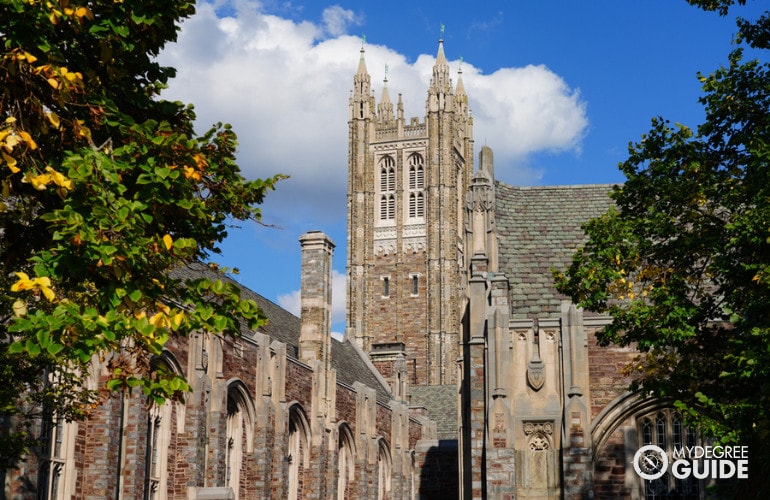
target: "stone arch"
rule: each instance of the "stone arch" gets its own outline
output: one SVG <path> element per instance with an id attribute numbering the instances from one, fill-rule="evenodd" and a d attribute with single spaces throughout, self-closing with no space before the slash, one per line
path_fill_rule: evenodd
<path id="1" fill-rule="evenodd" d="M 387 498 L 388 494 L 391 490 L 392 460 L 388 443 L 383 437 L 377 438 L 377 465 L 378 469 L 377 476 L 377 498 L 382 499 Z"/>
<path id="2" fill-rule="evenodd" d="M 243 412 L 243 417 L 246 436 L 246 450 L 249 454 L 254 451 L 254 429 L 256 422 L 256 410 L 253 399 L 247 386 L 239 379 L 234 378 L 227 381 L 228 406 L 232 396 L 233 402 L 237 404 L 239 410 Z"/>
<path id="3" fill-rule="evenodd" d="M 671 399 L 646 397 L 638 392 L 626 392 L 615 399 L 605 407 L 593 421 L 591 427 L 591 442 L 593 443 L 592 458 L 595 463 L 598 455 L 604 447 L 611 434 L 630 417 L 639 414 L 651 412 L 657 409 L 668 408 L 672 406 Z"/>
<path id="4" fill-rule="evenodd" d="M 290 500 L 295 500 L 303 496 L 300 494 L 304 485 L 304 472 L 310 468 L 310 447 L 311 437 L 310 426 L 305 411 L 301 404 L 295 402 L 289 405 L 288 418 L 288 449 L 286 453 L 286 460 L 288 463 L 288 493 L 287 498 Z"/>
<path id="5" fill-rule="evenodd" d="M 172 438 L 173 418 L 174 410 L 176 414 L 176 433 L 183 432 L 184 428 L 184 404 L 167 400 L 160 404 L 156 403 L 152 404 L 147 413 L 147 426 L 146 437 L 144 490 L 146 498 L 152 498 L 163 500 L 167 499 L 167 486 L 169 482 L 169 475 L 168 452 Z M 173 354 L 165 348 L 160 355 L 152 356 L 150 360 L 150 368 L 152 372 L 162 371 L 177 376 L 184 376 L 181 366 Z"/>
<path id="6" fill-rule="evenodd" d="M 338 459 L 338 478 L 337 493 L 338 499 L 342 500 L 352 496 L 348 490 L 354 484 L 356 468 L 356 449 L 354 436 L 348 423 L 346 422 L 340 422 L 338 426 L 338 443 L 337 447 Z"/>
<path id="7" fill-rule="evenodd" d="M 226 409 L 227 413 L 226 428 L 225 459 L 225 479 L 224 484 L 232 488 L 236 499 L 239 497 L 241 470 L 243 466 L 243 442 L 245 433 L 246 453 L 252 453 L 254 448 L 254 428 L 256 420 L 256 413 L 252 397 L 244 383 L 238 379 L 231 379 L 227 384 L 227 396 Z"/>

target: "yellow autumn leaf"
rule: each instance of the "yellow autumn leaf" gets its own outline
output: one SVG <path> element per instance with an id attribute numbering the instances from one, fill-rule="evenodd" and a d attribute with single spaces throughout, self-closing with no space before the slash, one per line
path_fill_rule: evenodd
<path id="1" fill-rule="evenodd" d="M 45 114 L 48 120 L 53 126 L 54 128 L 58 129 L 60 126 L 60 119 L 56 113 L 50 112 Z"/>
<path id="2" fill-rule="evenodd" d="M 177 329 L 181 326 L 185 318 L 185 314 L 184 311 L 179 311 L 169 319 L 171 319 L 171 325 L 172 329 L 176 330 Z"/>
<path id="3" fill-rule="evenodd" d="M 54 89 L 58 89 L 59 87 L 59 83 L 56 79 L 52 78 L 48 78 L 47 81 L 51 87 L 52 86 Z"/>
<path id="4" fill-rule="evenodd" d="M 188 166 L 184 166 L 183 168 L 184 170 L 184 174 L 186 178 L 191 179 L 198 181 L 202 179 L 201 173 L 194 169 Z"/>
<path id="5" fill-rule="evenodd" d="M 53 168 L 49 166 L 45 168 L 50 174 L 51 180 L 57 185 L 67 190 L 74 190 L 74 185 L 72 181 L 62 174 L 53 169 Z"/>
<path id="6" fill-rule="evenodd" d="M 92 16 L 90 10 L 86 7 L 82 6 L 75 9 L 75 15 L 80 18 L 84 17 L 88 17 L 90 19 Z"/>
<path id="7" fill-rule="evenodd" d="M 24 56 L 28 63 L 32 64 L 33 63 L 38 59 L 37 57 L 27 52 L 24 52 Z"/>
<path id="8" fill-rule="evenodd" d="M 45 297 L 50 301 L 53 301 L 55 297 L 55 294 L 51 288 L 43 286 L 40 286 L 40 289 Z"/>
<path id="9" fill-rule="evenodd" d="M 15 316 L 18 317 L 22 317 L 26 316 L 27 312 L 28 312 L 27 307 L 25 302 L 21 300 L 16 300 L 13 304 L 12 308 Z"/>
<path id="10" fill-rule="evenodd" d="M 201 153 L 196 153 L 193 157 L 195 161 L 198 168 L 202 170 L 207 166 L 208 166 L 208 163 L 205 156 Z"/>
<path id="11" fill-rule="evenodd" d="M 173 245 L 173 241 L 171 235 L 167 234 L 163 236 L 163 242 L 167 250 L 171 249 Z"/>
<path id="12" fill-rule="evenodd" d="M 4 141 L 4 148 L 7 152 L 11 152 L 15 146 L 21 142 L 21 141 L 18 135 L 12 132 Z"/>
<path id="13" fill-rule="evenodd" d="M 28 183 L 32 184 L 33 188 L 37 190 L 41 191 L 46 189 L 47 185 L 51 180 L 51 176 L 47 174 L 42 174 L 37 176 L 27 173 L 22 179 L 22 183 Z"/>
<path id="14" fill-rule="evenodd" d="M 28 132 L 21 130 L 23 131 L 18 131 L 20 136 L 29 147 L 29 148 L 33 150 L 37 148 L 37 144 L 36 143 Z"/>
<path id="15" fill-rule="evenodd" d="M 9 155 L 5 152 L 2 152 L 2 156 L 4 161 L 5 161 L 12 173 L 17 173 L 21 170 L 16 166 L 17 164 L 17 160 Z"/>
<path id="16" fill-rule="evenodd" d="M 30 290 L 35 287 L 33 282 L 26 273 L 22 272 L 14 272 L 18 279 L 18 281 L 11 286 L 11 291 L 16 292 L 26 290 Z"/>

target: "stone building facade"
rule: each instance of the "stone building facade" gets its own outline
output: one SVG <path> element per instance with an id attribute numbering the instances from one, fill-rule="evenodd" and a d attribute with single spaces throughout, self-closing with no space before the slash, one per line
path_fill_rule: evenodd
<path id="1" fill-rule="evenodd" d="M 396 397 L 357 344 L 331 338 L 331 261 L 334 244 L 321 232 L 310 232 L 301 237 L 302 251 L 301 319 L 245 288 L 242 293 L 256 301 L 269 318 L 269 324 L 259 331 L 242 330 L 240 337 L 200 335 L 170 340 L 162 355 L 151 362 L 185 376 L 193 389 L 184 402 L 150 406 L 142 395 L 135 392 L 120 396 L 104 394 L 104 402 L 86 422 L 49 422 L 41 431 L 45 444 L 21 462 L 16 470 L 5 471 L 1 499 L 242 499 L 414 498 L 420 487 L 421 441 L 435 442 L 436 429 L 419 408 L 409 408 L 402 397 Z M 179 269 L 180 277 L 222 277 L 202 264 Z M 106 377 L 105 367 L 95 360 L 88 389 L 103 390 Z"/>
<path id="2" fill-rule="evenodd" d="M 454 87 L 441 40 L 427 93 L 425 119 L 405 119 L 400 94 L 394 116 L 386 77 L 379 103 L 375 99 L 362 51 L 350 100 L 349 132 L 348 253 L 348 336 L 357 340 L 391 384 L 405 376 L 409 381 L 407 401 L 425 407 L 437 424 L 437 440 L 424 451 L 433 458 L 429 466 L 444 471 L 441 486 L 423 485 L 421 498 L 569 499 L 596 498 L 703 498 L 703 485 L 666 476 L 654 481 L 642 481 L 632 468 L 633 456 L 640 445 L 655 444 L 665 448 L 697 441 L 668 401 L 646 399 L 627 391 L 630 381 L 622 370 L 638 355 L 634 350 L 597 346 L 595 335 L 611 318 L 592 316 L 578 309 L 554 289 L 552 269 L 565 270 L 584 236 L 580 225 L 610 208 L 610 185 L 514 187 L 495 179 L 493 150 L 481 147 L 478 169 L 474 171 L 472 119 L 461 73 Z"/>
<path id="3" fill-rule="evenodd" d="M 348 252 L 347 335 L 357 340 L 379 366 L 392 364 L 395 349 L 402 351 L 408 361 L 406 375 L 412 385 L 433 386 L 457 383 L 455 363 L 458 355 L 463 266 L 463 198 L 473 171 L 473 147 L 472 124 L 461 76 L 455 88 L 449 74 L 449 67 L 440 42 L 427 97 L 425 119 L 406 119 L 400 94 L 394 111 L 385 79 L 380 102 L 376 104 L 362 49 L 349 104 Z"/>
<path id="4" fill-rule="evenodd" d="M 393 107 L 386 78 L 377 103 L 362 49 L 349 102 L 347 328 L 344 342 L 330 338 L 332 242 L 323 233 L 311 232 L 302 237 L 302 311 L 299 319 L 248 289 L 271 322 L 258 332 L 243 330 L 238 338 L 199 335 L 173 340 L 153 363 L 184 375 L 194 389 L 185 402 L 150 408 L 140 395 L 108 396 L 90 420 L 78 423 L 50 422 L 41 431 L 48 443 L 14 471 L 5 471 L 0 499 L 161 499 L 350 498 L 576 499 L 705 498 L 703 485 L 666 476 L 654 481 L 641 481 L 631 466 L 636 449 L 650 443 L 666 448 L 698 442 L 668 401 L 644 398 L 629 392 L 623 369 L 637 354 L 634 350 L 597 346 L 594 333 L 610 320 L 579 310 L 553 288 L 552 269 L 564 269 L 584 237 L 580 224 L 610 208 L 609 185 L 514 187 L 495 179 L 493 150 L 483 146 L 474 167 L 473 123 L 461 73 L 454 85 L 441 40 L 426 97 L 426 117 L 405 119 L 401 95 Z M 97 361 L 88 388 L 103 388 L 106 375 Z M 178 271 L 189 276 L 213 275 L 204 265 Z"/>

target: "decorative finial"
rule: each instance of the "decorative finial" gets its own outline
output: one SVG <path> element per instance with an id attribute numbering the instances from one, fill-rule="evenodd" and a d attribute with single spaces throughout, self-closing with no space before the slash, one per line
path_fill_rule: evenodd
<path id="1" fill-rule="evenodd" d="M 389 67 L 388 64 L 385 64 L 385 77 L 384 79 L 387 83 Z"/>
<path id="2" fill-rule="evenodd" d="M 462 65 L 464 60 L 462 55 L 460 55 L 459 60 L 459 70 L 461 73 L 462 69 Z"/>
<path id="3" fill-rule="evenodd" d="M 440 24 L 440 35 L 441 39 L 443 39 L 445 28 L 444 23 Z"/>
<path id="4" fill-rule="evenodd" d="M 363 49 L 366 42 L 366 35 L 364 34 L 362 34 L 362 49 Z"/>

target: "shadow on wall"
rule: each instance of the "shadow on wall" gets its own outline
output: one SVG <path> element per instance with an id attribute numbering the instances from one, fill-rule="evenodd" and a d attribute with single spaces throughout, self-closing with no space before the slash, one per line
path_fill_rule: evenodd
<path id="1" fill-rule="evenodd" d="M 438 440 L 438 446 L 432 446 L 427 452 L 421 474 L 418 499 L 427 500 L 453 498 L 458 498 L 459 493 L 458 474 L 458 445 L 456 440 Z"/>

